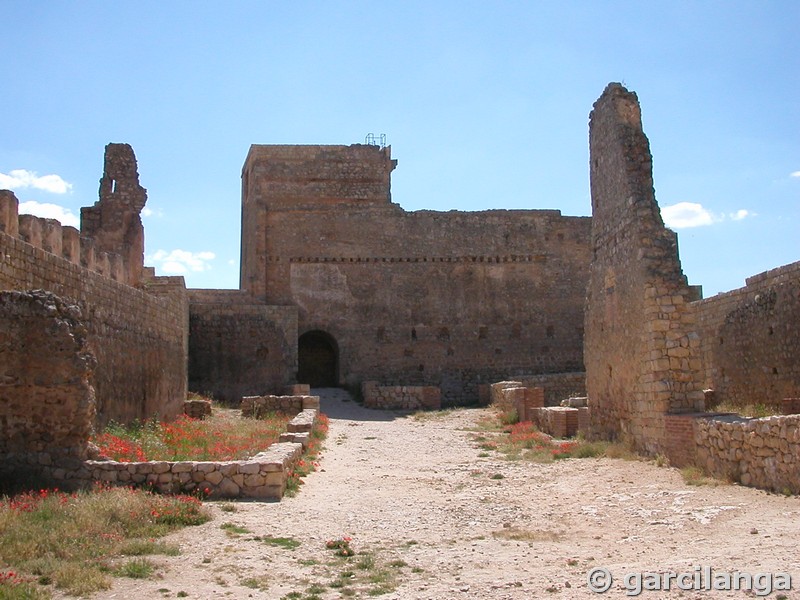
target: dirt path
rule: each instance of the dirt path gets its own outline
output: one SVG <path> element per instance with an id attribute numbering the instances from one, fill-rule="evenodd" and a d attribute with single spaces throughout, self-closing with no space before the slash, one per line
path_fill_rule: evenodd
<path id="1" fill-rule="evenodd" d="M 216 519 L 200 527 L 185 529 L 169 538 L 182 547 L 179 557 L 155 557 L 161 577 L 145 581 L 117 579 L 113 589 L 96 598 L 319 598 L 366 597 L 395 582 L 396 590 L 378 597 L 388 599 L 506 599 L 627 597 L 622 578 L 628 572 L 693 572 L 694 566 L 709 566 L 717 572 L 791 572 L 794 590 L 800 590 L 800 498 L 787 498 L 737 486 L 687 487 L 676 470 L 640 462 L 603 459 L 569 459 L 546 465 L 506 461 L 495 455 L 481 458 L 468 430 L 483 413 L 480 409 L 454 411 L 419 420 L 390 412 L 367 410 L 343 400 L 340 391 L 324 391 L 323 409 L 332 420 L 320 471 L 310 474 L 298 495 L 278 503 L 234 503 L 235 512 L 224 512 L 225 503 L 211 503 Z M 587 588 L 587 572 L 598 565 L 609 569 L 616 579 L 610 591 L 600 597 Z M 723 598 L 753 597 L 740 592 L 674 590 L 670 593 L 645 591 L 642 597 Z M 325 547 L 326 540 L 350 536 L 354 551 L 369 553 L 342 560 Z M 294 550 L 264 542 L 264 538 L 291 538 L 300 544 Z M 220 528 L 226 522 L 248 530 L 233 535 Z M 800 592 L 789 591 L 785 597 L 800 598 Z"/>

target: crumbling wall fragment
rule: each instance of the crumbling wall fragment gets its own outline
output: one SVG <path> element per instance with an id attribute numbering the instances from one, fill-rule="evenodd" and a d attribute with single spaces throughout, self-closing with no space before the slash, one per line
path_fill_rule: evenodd
<path id="1" fill-rule="evenodd" d="M 585 315 L 584 357 L 593 432 L 606 437 L 627 437 L 642 451 L 656 453 L 664 450 L 664 415 L 702 409 L 703 396 L 700 380 L 699 337 L 694 330 L 694 313 L 689 304 L 698 294 L 687 283 L 680 266 L 675 233 L 665 228 L 655 199 L 649 143 L 642 128 L 638 98 L 619 84 L 611 83 L 595 104 L 590 119 L 590 163 L 592 206 L 592 257 Z"/>
<path id="2" fill-rule="evenodd" d="M 147 190 L 140 185 L 135 155 L 129 144 L 111 143 L 105 147 L 104 172 L 100 181 L 99 200 L 91 207 L 81 208 L 81 235 L 94 240 L 94 247 L 96 255 L 102 252 L 123 256 L 125 277 L 121 280 L 136 287 L 142 282 L 144 254 L 144 231 L 140 215 L 147 199 Z"/>
<path id="3" fill-rule="evenodd" d="M 44 453 L 56 459 L 65 455 L 84 459 L 95 414 L 95 395 L 92 383 L 95 360 L 87 345 L 85 328 L 81 320 L 81 310 L 75 305 L 70 305 L 54 294 L 40 290 L 30 291 L 0 291 L 0 457 L 9 453 L 19 456 Z"/>

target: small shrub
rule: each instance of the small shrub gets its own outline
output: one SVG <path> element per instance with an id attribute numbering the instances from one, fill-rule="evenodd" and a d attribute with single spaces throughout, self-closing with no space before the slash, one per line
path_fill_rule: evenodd
<path id="1" fill-rule="evenodd" d="M 515 408 L 511 408 L 510 410 L 500 413 L 500 422 L 504 425 L 513 425 L 519 423 L 519 417 L 517 412 Z"/>
<path id="2" fill-rule="evenodd" d="M 375 560 L 373 555 L 369 554 L 362 554 L 355 566 L 359 569 L 364 570 L 372 570 L 375 566 Z"/>
<path id="3" fill-rule="evenodd" d="M 155 569 L 155 565 L 152 562 L 145 558 L 137 558 L 125 563 L 117 572 L 118 575 L 131 578 L 142 579 L 150 577 L 153 573 Z"/>
<path id="4" fill-rule="evenodd" d="M 351 545 L 352 538 L 346 536 L 344 537 L 326 541 L 326 548 L 333 551 L 337 556 L 346 557 L 352 557 L 355 553 Z"/>
<path id="5" fill-rule="evenodd" d="M 162 555 L 171 556 L 176 556 L 180 554 L 180 550 L 178 546 L 162 542 L 158 542 L 154 540 L 145 540 L 140 539 L 136 540 L 131 540 L 125 543 L 119 550 L 120 554 L 127 556 Z"/>
<path id="6" fill-rule="evenodd" d="M 700 468 L 693 466 L 681 468 L 681 474 L 686 484 L 694 486 L 705 486 L 703 485 L 715 486 L 720 485 L 722 481 L 707 476 Z"/>

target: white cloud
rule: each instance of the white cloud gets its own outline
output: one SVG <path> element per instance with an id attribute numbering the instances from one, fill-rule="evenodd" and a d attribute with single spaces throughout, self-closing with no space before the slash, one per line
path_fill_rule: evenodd
<path id="1" fill-rule="evenodd" d="M 210 270 L 213 267 L 208 263 L 216 257 L 215 253 L 208 251 L 203 251 L 195 253 L 188 251 L 178 249 L 169 251 L 159 249 L 154 253 L 146 257 L 147 262 L 155 263 L 162 272 L 170 274 L 182 274 L 190 271 L 199 272 Z"/>
<path id="2" fill-rule="evenodd" d="M 730 213 L 729 216 L 732 220 L 737 221 L 745 219 L 745 218 L 757 216 L 758 214 L 745 209 L 740 209 L 734 213 Z"/>
<path id="3" fill-rule="evenodd" d="M 800 178 L 800 171 L 795 171 L 790 174 L 791 177 L 796 178 Z"/>
<path id="4" fill-rule="evenodd" d="M 164 216 L 163 210 L 159 209 L 154 210 L 148 207 L 144 207 L 141 212 L 141 215 L 146 218 L 153 216 L 160 218 Z"/>
<path id="5" fill-rule="evenodd" d="M 9 189 L 13 190 L 31 188 L 43 190 L 55 194 L 62 194 L 66 193 L 72 189 L 72 184 L 67 182 L 58 175 L 52 174 L 39 177 L 36 172 L 30 171 L 23 169 L 11 170 L 8 174 L 0 173 L 0 189 Z"/>
<path id="6" fill-rule="evenodd" d="M 669 227 L 674 229 L 689 228 L 710 225 L 722 219 L 714 215 L 700 204 L 688 202 L 680 202 L 670 206 L 665 206 L 661 208 L 661 213 L 665 224 Z"/>
<path id="7" fill-rule="evenodd" d="M 44 218 L 56 219 L 66 226 L 80 227 L 79 217 L 74 214 L 68 209 L 58 205 L 50 203 L 40 203 L 36 201 L 27 201 L 19 203 L 19 214 L 29 214 Z"/>

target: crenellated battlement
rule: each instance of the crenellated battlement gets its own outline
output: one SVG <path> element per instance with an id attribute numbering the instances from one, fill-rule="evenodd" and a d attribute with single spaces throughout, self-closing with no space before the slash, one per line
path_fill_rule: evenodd
<path id="1" fill-rule="evenodd" d="M 119 254 L 97 250 L 95 240 L 89 237 L 82 236 L 79 230 L 70 226 L 65 226 L 55 219 L 43 218 L 27 214 L 18 214 L 19 201 L 13 192 L 6 190 L 0 190 L 0 231 L 24 241 L 34 247 L 122 283 L 132 284 L 124 257 Z"/>

